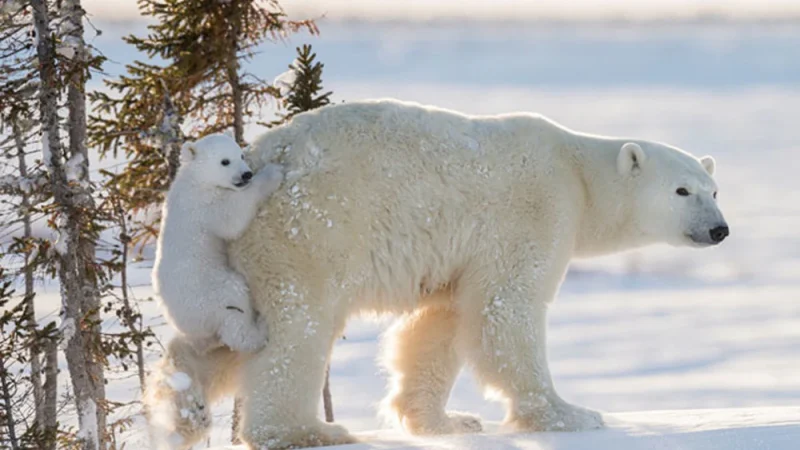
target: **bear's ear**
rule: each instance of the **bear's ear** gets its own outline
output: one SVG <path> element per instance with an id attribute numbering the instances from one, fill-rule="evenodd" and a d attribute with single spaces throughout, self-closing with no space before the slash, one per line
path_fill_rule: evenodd
<path id="1" fill-rule="evenodd" d="M 180 159 L 182 163 L 188 162 L 193 160 L 196 156 L 196 147 L 194 146 L 194 142 L 190 142 L 186 141 L 183 145 L 181 149 Z"/>
<path id="2" fill-rule="evenodd" d="M 235 137 L 234 133 L 232 129 L 228 129 L 224 131 L 223 134 L 224 135 L 232 139 L 235 139 Z"/>
<path id="3" fill-rule="evenodd" d="M 641 146 L 635 143 L 630 142 L 624 144 L 621 148 L 617 160 L 617 168 L 620 175 L 626 175 L 641 167 L 646 158 L 645 153 Z"/>
<path id="4" fill-rule="evenodd" d="M 714 158 L 710 156 L 705 156 L 700 159 L 700 162 L 709 175 L 713 176 L 715 172 L 716 163 Z"/>

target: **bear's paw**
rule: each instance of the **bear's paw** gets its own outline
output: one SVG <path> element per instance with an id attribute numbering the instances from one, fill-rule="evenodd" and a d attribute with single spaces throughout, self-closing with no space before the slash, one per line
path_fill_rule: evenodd
<path id="1" fill-rule="evenodd" d="M 274 426 L 261 426 L 242 433 L 242 439 L 247 445 L 248 450 L 279 450 L 352 444 L 359 442 L 344 428 L 338 425 L 319 422 L 313 425 L 288 427 Z"/>
<path id="2" fill-rule="evenodd" d="M 560 399 L 528 413 L 518 415 L 506 423 L 507 427 L 514 431 L 521 432 L 556 432 L 560 431 L 569 432 L 599 429 L 605 427 L 602 415 L 598 412 L 570 404 Z"/>

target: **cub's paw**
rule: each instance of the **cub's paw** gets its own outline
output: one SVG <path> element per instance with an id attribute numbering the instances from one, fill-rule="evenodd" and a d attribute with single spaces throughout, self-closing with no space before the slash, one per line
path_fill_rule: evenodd
<path id="1" fill-rule="evenodd" d="M 259 323 L 259 320 L 254 321 L 249 314 L 238 308 L 232 309 L 229 306 L 226 312 L 227 316 L 219 330 L 219 338 L 222 343 L 234 351 L 244 353 L 249 353 L 257 351 L 263 348 L 267 342 L 267 330 L 266 323 Z"/>
<path id="2" fill-rule="evenodd" d="M 244 336 L 237 340 L 228 340 L 227 342 L 223 339 L 223 343 L 228 346 L 232 350 L 241 353 L 250 353 L 258 351 L 265 347 L 267 343 L 267 336 L 262 331 L 262 330 L 256 327 L 252 327 Z"/>
<path id="3" fill-rule="evenodd" d="M 261 169 L 254 177 L 258 187 L 262 195 L 269 195 L 276 191 L 280 186 L 284 179 L 284 175 L 282 166 L 272 164 L 268 164 Z"/>

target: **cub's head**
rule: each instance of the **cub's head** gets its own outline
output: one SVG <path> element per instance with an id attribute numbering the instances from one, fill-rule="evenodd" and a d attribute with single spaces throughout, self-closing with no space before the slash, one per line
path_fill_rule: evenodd
<path id="1" fill-rule="evenodd" d="M 220 188 L 238 190 L 247 186 L 252 178 L 253 173 L 245 161 L 243 151 L 233 138 L 226 134 L 212 134 L 193 142 L 188 142 L 183 145 L 181 152 L 181 172 L 188 173 L 195 179 L 206 185 Z"/>
<path id="2" fill-rule="evenodd" d="M 698 158 L 680 150 L 662 144 L 645 142 L 637 143 L 629 142 L 622 145 L 617 158 L 617 168 L 619 175 L 628 180 L 628 185 L 634 188 L 632 217 L 644 239 L 649 242 L 661 242 L 679 246 L 705 247 L 721 243 L 729 234 L 729 228 L 717 204 L 718 187 L 713 178 L 715 170 L 715 160 L 709 156 Z"/>

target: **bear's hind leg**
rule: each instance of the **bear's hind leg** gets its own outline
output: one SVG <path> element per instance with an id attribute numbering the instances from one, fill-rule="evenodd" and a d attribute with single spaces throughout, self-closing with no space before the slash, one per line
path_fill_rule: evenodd
<path id="1" fill-rule="evenodd" d="M 318 413 L 325 371 L 334 339 L 344 325 L 335 323 L 331 306 L 324 303 L 309 302 L 310 295 L 306 290 L 292 286 L 291 291 L 279 289 L 282 298 L 277 299 L 278 308 L 267 312 L 265 316 L 269 322 L 271 333 L 270 344 L 254 355 L 245 363 L 239 395 L 244 401 L 240 437 L 250 450 L 296 448 L 348 444 L 356 441 L 342 426 L 325 423 L 319 420 Z"/>
<path id="2" fill-rule="evenodd" d="M 399 320 L 387 334 L 384 361 L 392 376 L 392 390 L 384 402 L 384 413 L 395 419 L 411 434 L 444 434 L 481 432 L 482 426 L 479 418 L 468 414 L 444 411 L 451 390 L 462 364 L 456 352 L 455 340 L 458 318 L 457 313 L 449 307 L 430 306 L 416 311 Z"/>
<path id="3" fill-rule="evenodd" d="M 148 378 L 148 383 L 144 398 L 154 448 L 160 450 L 188 449 L 207 435 L 212 424 L 210 405 L 222 395 L 230 391 L 235 384 L 231 382 L 240 362 L 240 357 L 226 349 L 219 349 L 208 352 L 199 351 L 191 340 L 179 335 L 169 342 L 166 353 Z"/>

